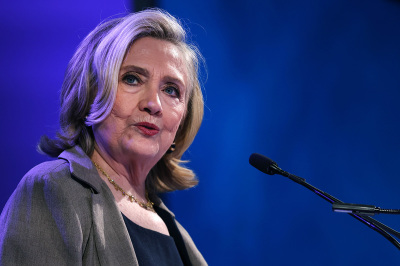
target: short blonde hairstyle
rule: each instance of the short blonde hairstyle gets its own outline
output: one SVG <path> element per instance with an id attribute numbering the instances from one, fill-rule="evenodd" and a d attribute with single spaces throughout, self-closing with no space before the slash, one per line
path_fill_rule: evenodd
<path id="1" fill-rule="evenodd" d="M 68 65 L 61 92 L 60 128 L 56 139 L 50 139 L 46 136 L 41 137 L 37 150 L 53 157 L 57 156 L 66 149 L 79 145 L 89 157 L 93 152 L 95 143 L 92 126 L 101 122 L 109 115 L 113 107 L 117 92 L 119 71 L 126 54 L 134 41 L 144 37 L 152 37 L 173 43 L 182 51 L 188 67 L 189 87 L 187 110 L 175 137 L 176 148 L 174 152 L 165 154 L 162 158 L 151 170 L 146 181 L 146 187 L 151 194 L 189 188 L 195 186 L 198 182 L 193 171 L 183 166 L 182 156 L 194 139 L 202 123 L 204 103 L 198 75 L 200 63 L 203 59 L 197 48 L 186 41 L 186 33 L 179 21 L 168 13 L 158 9 L 150 9 L 105 22 L 96 27 L 80 44 Z"/>

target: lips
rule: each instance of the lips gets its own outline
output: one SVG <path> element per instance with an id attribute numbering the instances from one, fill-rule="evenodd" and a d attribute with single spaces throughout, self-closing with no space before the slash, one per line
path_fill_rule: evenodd
<path id="1" fill-rule="evenodd" d="M 146 122 L 140 122 L 133 125 L 135 126 L 145 135 L 149 136 L 153 136 L 157 134 L 160 130 L 159 127 L 154 124 Z"/>

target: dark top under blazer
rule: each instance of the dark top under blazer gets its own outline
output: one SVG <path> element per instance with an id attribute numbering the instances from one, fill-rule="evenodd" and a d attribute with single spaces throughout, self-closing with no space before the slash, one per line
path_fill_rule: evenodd
<path id="1" fill-rule="evenodd" d="M 61 153 L 57 160 L 42 163 L 31 170 L 25 175 L 6 204 L 0 216 L 0 265 L 138 265 L 136 255 L 120 211 L 110 190 L 107 185 L 100 177 L 89 157 L 77 146 Z M 177 222 L 175 222 L 181 234 L 190 260 L 193 265 L 208 265 L 184 228 Z M 155 204 L 173 215 L 160 200 L 156 200 Z"/>
<path id="2" fill-rule="evenodd" d="M 123 215 L 124 221 L 126 226 L 135 250 L 139 265 L 144 266 L 187 266 L 183 264 L 183 263 L 174 240 L 171 236 L 166 235 L 140 226 L 135 223 Z"/>

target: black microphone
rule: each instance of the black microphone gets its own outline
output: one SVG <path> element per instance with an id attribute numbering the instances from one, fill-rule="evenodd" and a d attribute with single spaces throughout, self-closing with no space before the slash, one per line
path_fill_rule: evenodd
<path id="1" fill-rule="evenodd" d="M 269 158 L 263 155 L 257 153 L 253 153 L 249 158 L 249 162 L 252 166 L 261 171 L 267 174 L 272 175 L 276 174 L 277 170 L 276 169 L 277 166 L 279 168 L 275 162 Z"/>
<path id="2" fill-rule="evenodd" d="M 296 182 L 302 184 L 305 182 L 305 179 L 289 173 L 283 170 L 279 167 L 278 166 L 276 162 L 265 156 L 257 153 L 253 153 L 249 158 L 249 163 L 254 167 L 262 172 L 263 172 L 270 175 L 278 174 L 287 177 Z"/>

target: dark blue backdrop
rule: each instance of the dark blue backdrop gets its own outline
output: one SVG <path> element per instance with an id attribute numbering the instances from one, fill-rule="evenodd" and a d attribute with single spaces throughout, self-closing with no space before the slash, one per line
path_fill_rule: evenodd
<path id="1" fill-rule="evenodd" d="M 191 30 L 191 38 L 198 44 L 207 61 L 208 79 L 204 79 L 206 102 L 205 118 L 198 136 L 186 156 L 200 179 L 200 185 L 193 190 L 172 193 L 168 197 L 169 205 L 183 225 L 188 229 L 202 253 L 211 265 L 373 265 L 395 265 L 400 252 L 381 236 L 347 215 L 332 212 L 329 204 L 297 184 L 278 176 L 267 176 L 248 165 L 248 156 L 254 152 L 262 153 L 272 158 L 287 170 L 307 179 L 310 183 L 346 202 L 372 204 L 386 208 L 400 208 L 398 193 L 400 182 L 397 170 L 400 162 L 399 119 L 400 75 L 400 2 L 395 0 L 367 1 L 292 1 L 265 0 L 253 1 L 187 1 L 163 0 L 160 7 L 181 18 Z M 3 92 L 1 134 L 1 168 L 0 205 L 3 206 L 24 173 L 46 158 L 36 153 L 35 146 L 41 134 L 53 135 L 58 126 L 58 96 L 67 63 L 81 39 L 101 21 L 111 16 L 131 9 L 131 4 L 124 0 L 81 1 L 75 0 L 62 3 L 54 1 L 17 1 L 0 4 L 0 82 Z M 400 217 L 378 215 L 377 219 L 400 230 Z"/>

